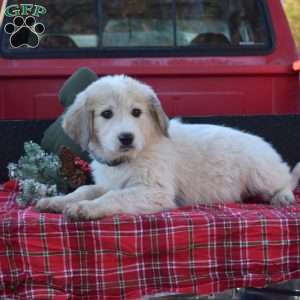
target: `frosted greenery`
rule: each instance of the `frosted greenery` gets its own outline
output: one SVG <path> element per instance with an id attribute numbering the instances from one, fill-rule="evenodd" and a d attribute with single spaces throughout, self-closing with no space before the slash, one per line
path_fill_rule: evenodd
<path id="1" fill-rule="evenodd" d="M 8 166 L 8 174 L 10 179 L 18 181 L 20 186 L 20 193 L 18 196 L 17 200 L 20 205 L 25 206 L 32 200 L 36 201 L 46 196 L 56 196 L 60 187 L 65 185 L 60 176 L 61 161 L 57 155 L 46 153 L 38 144 L 31 142 L 26 142 L 24 145 L 25 154 L 21 157 L 17 163 L 10 163 Z"/>

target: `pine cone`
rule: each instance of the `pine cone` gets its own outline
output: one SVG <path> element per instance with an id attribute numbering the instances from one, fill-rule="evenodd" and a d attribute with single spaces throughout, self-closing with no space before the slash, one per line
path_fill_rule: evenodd
<path id="1" fill-rule="evenodd" d="M 87 183 L 89 179 L 89 175 L 90 171 L 88 164 L 75 155 L 70 149 L 66 147 L 62 147 L 60 151 L 60 155 L 61 163 L 62 163 L 61 172 L 63 176 L 67 181 L 70 189 L 73 190 Z"/>
<path id="2" fill-rule="evenodd" d="M 70 149 L 64 146 L 63 146 L 60 151 L 59 156 L 60 159 L 62 164 L 61 169 L 62 173 L 66 176 L 72 175 L 75 171 L 76 168 L 74 162 L 75 156 Z"/>
<path id="3" fill-rule="evenodd" d="M 69 178 L 69 186 L 73 189 L 75 189 L 85 184 L 87 180 L 87 176 L 82 170 L 78 169 L 77 169 L 73 175 Z"/>

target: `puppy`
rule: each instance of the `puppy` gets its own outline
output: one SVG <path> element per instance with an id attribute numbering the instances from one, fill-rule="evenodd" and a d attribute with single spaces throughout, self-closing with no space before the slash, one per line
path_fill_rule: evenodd
<path id="1" fill-rule="evenodd" d="M 259 194 L 266 199 L 270 199 L 273 205 L 288 205 L 295 201 L 293 191 L 297 184 L 300 176 L 300 165 L 298 164 L 292 173 L 272 146 L 259 137 L 226 127 L 211 125 L 185 125 L 176 120 L 169 121 L 153 89 L 146 85 L 125 75 L 103 77 L 92 84 L 77 96 L 74 103 L 65 114 L 63 124 L 64 131 L 85 150 L 88 150 L 93 160 L 91 164 L 95 184 L 81 187 L 69 195 L 42 199 L 35 205 L 39 211 L 63 212 L 68 218 L 90 220 L 121 213 L 132 214 L 153 213 L 166 209 L 176 208 L 177 198 L 184 204 L 188 204 L 241 201 L 243 197 Z"/>

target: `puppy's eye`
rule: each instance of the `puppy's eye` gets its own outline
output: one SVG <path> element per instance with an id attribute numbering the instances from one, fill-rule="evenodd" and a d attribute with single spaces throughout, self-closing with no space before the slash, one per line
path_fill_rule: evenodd
<path id="1" fill-rule="evenodd" d="M 103 118 L 108 119 L 112 118 L 113 116 L 113 112 L 110 110 L 106 110 L 102 112 L 101 115 Z"/>
<path id="2" fill-rule="evenodd" d="M 141 117 L 139 116 L 143 113 L 142 112 L 140 109 L 134 108 L 136 109 L 133 109 L 131 113 L 133 117 L 134 116 L 136 118 Z"/>

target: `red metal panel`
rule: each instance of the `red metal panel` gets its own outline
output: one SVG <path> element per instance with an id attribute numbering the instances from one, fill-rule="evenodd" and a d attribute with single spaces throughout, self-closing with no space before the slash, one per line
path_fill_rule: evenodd
<path id="1" fill-rule="evenodd" d="M 65 79 L 69 76 L 78 68 L 84 66 L 91 68 L 101 76 L 108 74 L 127 74 L 146 81 L 158 92 L 165 108 L 170 115 L 209 115 L 266 114 L 295 113 L 299 111 L 300 95 L 297 72 L 292 69 L 292 64 L 298 58 L 296 48 L 283 11 L 280 1 L 269 0 L 268 2 L 274 27 L 276 42 L 276 46 L 273 53 L 263 56 L 207 57 L 139 58 L 120 58 L 110 59 L 106 58 L 74 59 L 0 59 L 0 119 L 33 119 L 52 118 L 61 113 L 62 109 L 56 96 Z"/>
<path id="2" fill-rule="evenodd" d="M 36 95 L 34 99 L 35 115 L 39 117 L 39 119 L 43 119 L 54 118 L 59 114 L 63 112 L 63 108 L 61 104 L 59 103 L 58 98 L 56 93 L 41 93 Z"/>

